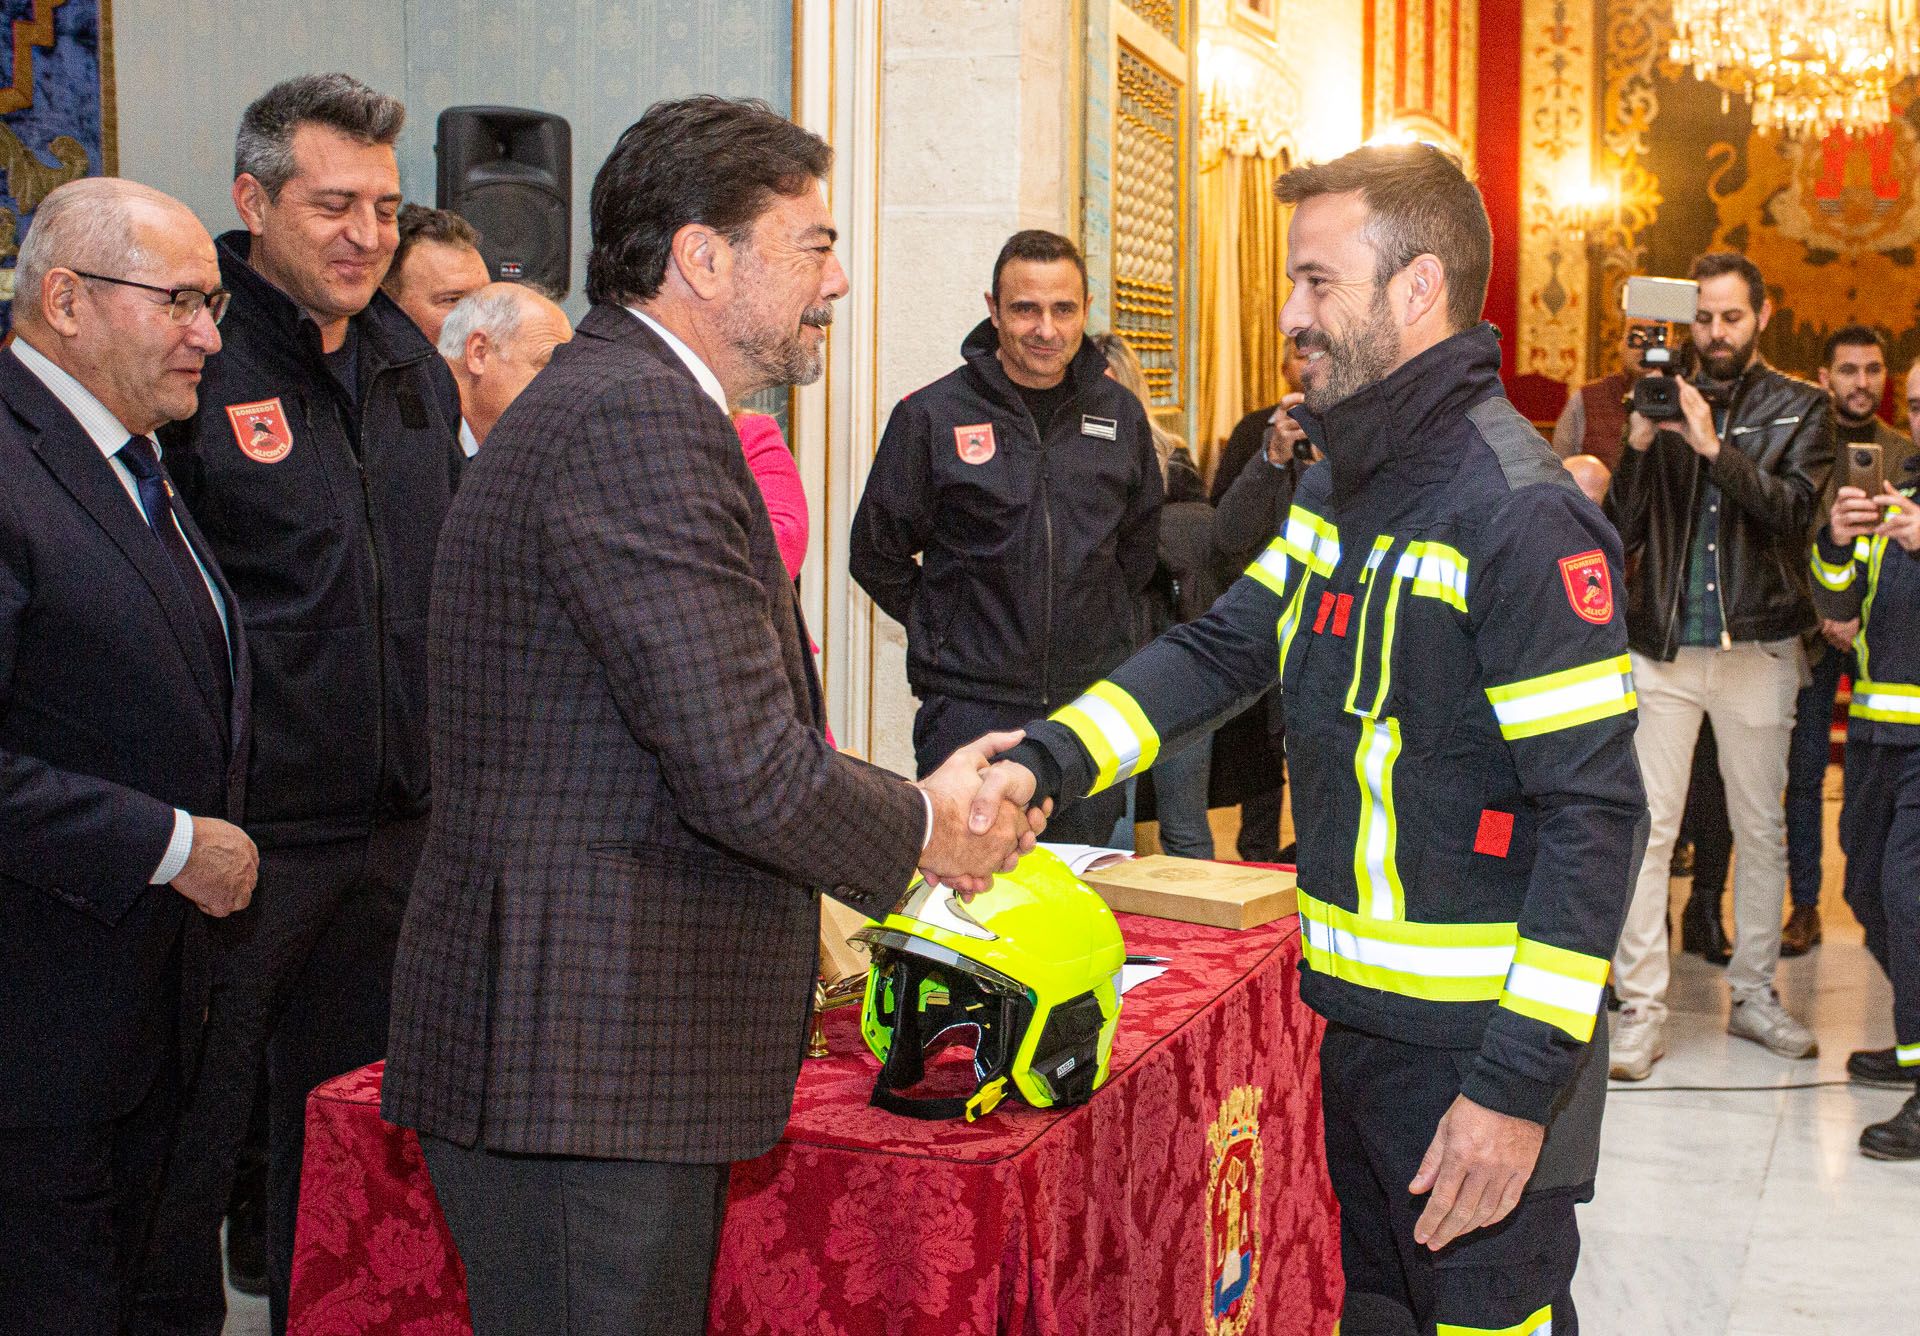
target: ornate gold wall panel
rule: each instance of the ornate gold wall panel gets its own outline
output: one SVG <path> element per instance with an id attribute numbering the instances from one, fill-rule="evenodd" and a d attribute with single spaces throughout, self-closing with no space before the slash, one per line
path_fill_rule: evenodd
<path id="1" fill-rule="evenodd" d="M 1185 47 L 1183 0 L 1123 0 L 1127 7 L 1145 21 L 1165 38 L 1179 46 Z"/>
<path id="2" fill-rule="evenodd" d="M 1184 409 L 1187 365 L 1186 196 L 1188 173 L 1186 90 L 1184 84 L 1123 40 L 1118 45 L 1114 79 L 1111 178 L 1112 329 L 1128 341 L 1140 358 L 1156 409 Z"/>
<path id="3" fill-rule="evenodd" d="M 1478 0 L 1365 0 L 1366 31 L 1363 73 L 1366 135 L 1372 136 L 1390 128 L 1408 130 L 1454 147 L 1471 163 L 1476 135 L 1478 68 Z"/>
<path id="4" fill-rule="evenodd" d="M 1590 301 L 1585 206 L 1595 148 L 1591 107 L 1594 81 L 1593 0 L 1524 0 L 1523 13 L 1519 163 L 1520 199 L 1516 369 L 1577 385 L 1585 382 Z"/>
<path id="5" fill-rule="evenodd" d="M 1627 277 L 1645 272 L 1646 248 L 1641 238 L 1657 219 L 1663 201 L 1659 182 L 1647 166 L 1646 155 L 1652 123 L 1660 108 L 1656 72 L 1673 34 L 1666 0 L 1600 0 L 1604 14 L 1597 28 L 1602 84 L 1599 116 L 1597 178 L 1616 194 L 1610 221 L 1600 234 L 1594 309 L 1593 365 L 1611 365 L 1611 351 L 1620 339 L 1625 325 L 1617 297 Z"/>

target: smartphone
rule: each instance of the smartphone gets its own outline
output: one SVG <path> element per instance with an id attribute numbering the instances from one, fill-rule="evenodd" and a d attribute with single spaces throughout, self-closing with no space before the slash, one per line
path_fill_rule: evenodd
<path id="1" fill-rule="evenodd" d="M 1845 485 L 1861 488 L 1868 498 L 1878 497 L 1885 489 L 1883 450 L 1878 444 L 1853 444 L 1844 447 L 1846 456 Z"/>

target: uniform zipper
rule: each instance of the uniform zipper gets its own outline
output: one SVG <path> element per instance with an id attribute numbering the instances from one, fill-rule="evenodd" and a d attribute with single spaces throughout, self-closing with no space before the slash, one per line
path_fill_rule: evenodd
<path id="1" fill-rule="evenodd" d="M 384 583 L 380 556 L 374 531 L 374 509 L 366 457 L 366 406 L 373 398 L 373 389 L 390 368 L 380 368 L 370 378 L 360 403 L 357 424 L 353 429 L 355 464 L 362 492 L 364 529 L 373 589 L 376 686 L 375 695 L 376 742 L 372 817 L 378 822 L 383 794 L 385 769 L 386 677 L 387 641 L 384 606 Z"/>

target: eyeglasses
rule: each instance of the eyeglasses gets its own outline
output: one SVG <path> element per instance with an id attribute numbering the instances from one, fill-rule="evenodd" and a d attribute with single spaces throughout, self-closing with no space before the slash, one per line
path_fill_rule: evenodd
<path id="1" fill-rule="evenodd" d="M 174 324 L 183 325 L 191 323 L 204 307 L 216 326 L 220 323 L 231 299 L 231 292 L 222 286 L 209 291 L 188 288 L 167 288 L 84 271 L 73 270 L 80 277 L 160 294 L 167 297 L 169 316 Z"/>

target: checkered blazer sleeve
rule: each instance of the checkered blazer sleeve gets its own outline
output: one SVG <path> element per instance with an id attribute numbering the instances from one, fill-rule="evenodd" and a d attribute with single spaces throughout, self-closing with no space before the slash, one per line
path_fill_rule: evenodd
<path id="1" fill-rule="evenodd" d="M 748 549 L 754 502 L 737 438 L 724 415 L 689 382 L 663 377 L 621 378 L 577 406 L 577 420 L 552 425 L 575 443 L 559 453 L 542 523 L 543 563 L 567 617 L 604 670 L 617 707 L 636 741 L 658 757 L 664 783 L 681 821 L 732 851 L 865 910 L 883 910 L 903 895 L 921 848 L 925 809 L 919 792 L 900 778 L 838 755 L 813 725 L 782 660 L 781 637 L 799 634 L 790 611 L 755 573 Z"/>

